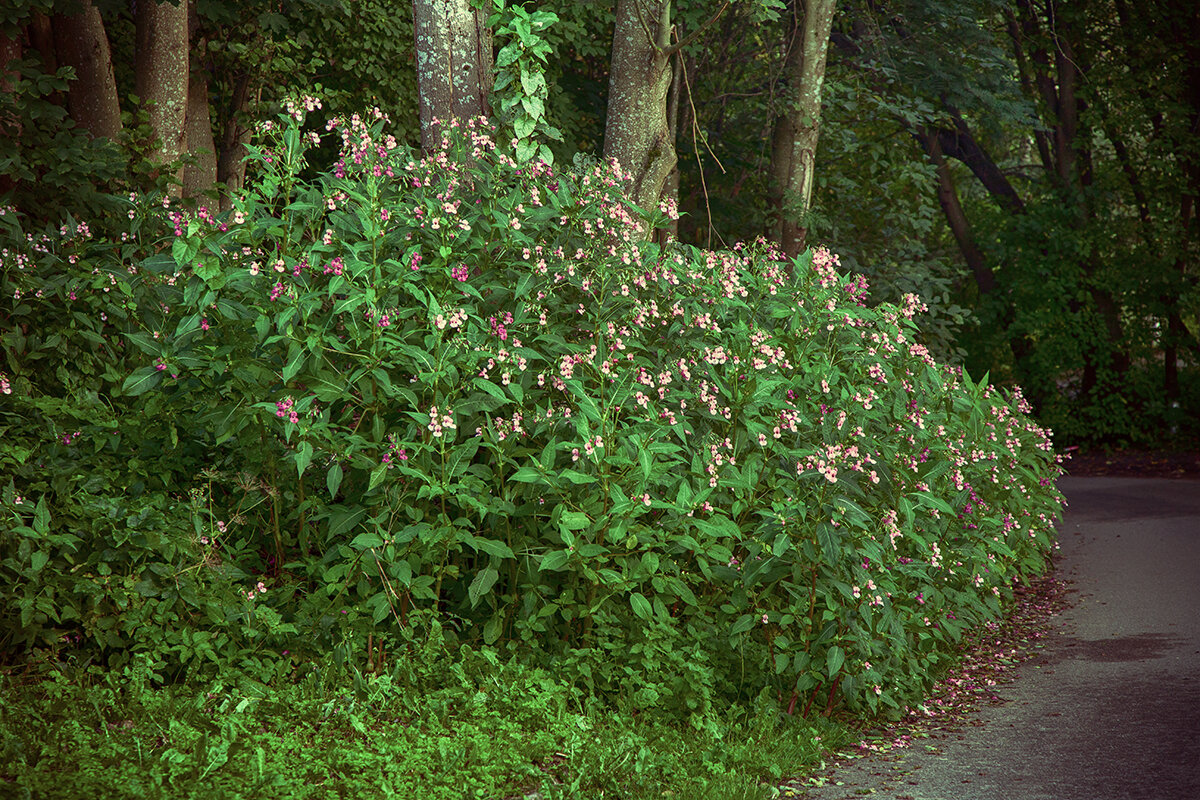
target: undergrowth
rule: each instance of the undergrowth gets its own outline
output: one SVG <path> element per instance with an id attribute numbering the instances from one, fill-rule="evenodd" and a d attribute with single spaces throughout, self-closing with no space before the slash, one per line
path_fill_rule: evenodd
<path id="1" fill-rule="evenodd" d="M 441 147 L 423 155 L 399 147 L 378 118 L 331 118 L 323 128 L 341 155 L 325 170 L 308 163 L 323 134 L 304 125 L 320 104 L 305 98 L 260 131 L 248 186 L 225 215 L 156 198 L 128 198 L 125 227 L 74 220 L 38 233 L 15 209 L 0 215 L 11 246 L 0 253 L 4 365 L 0 380 L 0 646 L 10 673 L 49 678 L 5 696 L 6 778 L 54 795 L 103 781 L 145 794 L 212 784 L 220 793 L 360 796 L 367 786 L 504 798 L 537 788 L 545 797 L 755 796 L 758 784 L 815 760 L 838 715 L 900 718 L 947 668 L 962 637 L 998 615 L 1022 583 L 1045 569 L 1061 504 L 1058 456 L 1022 397 L 937 363 L 917 339 L 918 300 L 868 305 L 866 281 L 839 273 L 837 257 L 821 248 L 788 262 L 764 242 L 717 253 L 654 240 L 674 211 L 631 206 L 617 165 L 581 160 L 567 170 L 521 159 L 480 120 L 446 127 Z"/>
<path id="2" fill-rule="evenodd" d="M 831 720 L 785 717 L 770 698 L 714 716 L 701 731 L 661 715 L 622 712 L 594 699 L 582 701 L 571 687 L 545 671 L 499 660 L 492 650 L 450 652 L 435 633 L 391 672 L 374 678 L 330 661 L 308 666 L 300 679 L 269 688 L 251 682 L 159 687 L 151 666 L 141 659 L 119 670 L 54 671 L 47 680 L 24 685 L 9 678 L 0 695 L 0 793 L 17 798 L 275 797 L 280 798 L 520 798 L 535 792 L 542 798 L 706 798 L 732 800 L 772 797 L 771 785 L 816 766 L 825 751 L 849 742 L 848 729 Z"/>

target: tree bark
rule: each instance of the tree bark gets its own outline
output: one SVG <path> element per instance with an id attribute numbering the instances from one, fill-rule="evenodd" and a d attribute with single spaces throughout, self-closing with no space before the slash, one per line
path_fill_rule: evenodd
<path id="1" fill-rule="evenodd" d="M 955 130 L 939 129 L 937 133 L 941 150 L 944 155 L 954 158 L 967 166 L 1001 208 L 1013 214 L 1024 213 L 1024 203 L 1010 182 L 991 157 L 976 140 L 963 116 L 957 109 L 948 108 L 954 119 Z"/>
<path id="2" fill-rule="evenodd" d="M 7 94 L 13 91 L 17 75 L 15 71 L 9 71 L 8 62 L 20 59 L 23 54 L 22 43 L 20 39 L 0 33 L 0 91 Z M 19 116 L 0 115 L 0 136 L 16 142 L 20 140 L 22 128 Z M 15 188 L 16 182 L 9 174 L 0 172 L 0 196 Z"/>
<path id="3" fill-rule="evenodd" d="M 225 115 L 221 145 L 217 160 L 217 181 L 225 186 L 219 201 L 220 210 L 227 211 L 232 207 L 231 197 L 233 193 L 241 189 L 244 183 L 246 147 L 250 140 L 251 129 L 243 123 L 251 92 L 250 87 L 251 79 L 249 73 L 242 73 L 234 78 L 230 103 Z"/>
<path id="4" fill-rule="evenodd" d="M 936 170 L 938 181 L 937 194 L 946 220 L 982 295 L 990 294 L 995 289 L 995 276 L 974 239 L 965 213 L 959 200 L 950 170 L 942 151 L 940 134 L 923 128 L 916 136 Z"/>
<path id="5" fill-rule="evenodd" d="M 788 257 L 794 257 L 803 251 L 807 234 L 806 217 L 810 207 L 820 120 L 822 94 L 830 34 L 837 0 L 806 0 L 801 27 L 793 29 L 785 70 L 793 98 L 785 111 L 777 120 L 773 137 L 772 150 L 770 204 L 775 213 L 774 236 Z"/>
<path id="6" fill-rule="evenodd" d="M 149 157 L 157 166 L 177 161 L 187 149 L 185 120 L 187 115 L 189 83 L 188 10 L 186 0 L 174 5 L 166 0 L 139 0 L 136 7 L 136 91 L 147 111 L 156 140 Z M 170 191 L 177 195 L 182 177 L 181 171 Z"/>
<path id="7" fill-rule="evenodd" d="M 623 172 L 632 175 L 627 194 L 633 202 L 644 209 L 655 208 L 662 198 L 677 161 L 672 125 L 668 115 L 670 90 L 673 80 L 669 49 L 671 33 L 671 0 L 618 0 L 611 57 L 611 67 L 603 151 L 606 158 L 615 159 Z"/>
<path id="8" fill-rule="evenodd" d="M 472 8 L 469 0 L 413 0 L 413 13 L 419 99 L 418 97 L 422 148 L 428 151 L 437 147 L 442 138 L 436 124 L 490 115 L 488 96 L 492 83 L 492 41 L 485 10 Z"/>
<path id="9" fill-rule="evenodd" d="M 192 162 L 185 166 L 183 178 L 183 197 L 195 197 L 214 188 L 217 178 L 217 160 L 209 105 L 208 82 L 209 76 L 202 57 L 206 50 L 207 40 L 200 35 L 198 16 L 196 12 L 196 0 L 191 0 L 188 5 L 189 38 L 192 42 L 190 71 L 185 127 L 185 137 Z"/>
<path id="10" fill-rule="evenodd" d="M 96 138 L 118 139 L 122 129 L 118 97 L 109 44 L 99 11 L 87 0 L 83 0 L 80 12 L 73 15 L 56 14 L 52 22 L 57 63 L 61 66 L 68 66 L 74 69 L 76 78 L 70 83 L 67 96 L 67 106 L 72 119 Z"/>

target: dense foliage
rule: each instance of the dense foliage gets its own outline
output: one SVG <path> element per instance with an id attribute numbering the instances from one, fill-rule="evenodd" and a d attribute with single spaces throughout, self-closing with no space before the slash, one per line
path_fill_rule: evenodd
<path id="1" fill-rule="evenodd" d="M 16 211 L 0 217 L 23 247 L 5 254 L 4 471 L 12 475 L 2 499 L 3 643 L 11 658 L 123 662 L 143 653 L 162 680 L 232 668 L 261 680 L 288 677 L 325 651 L 368 672 L 386 673 L 391 655 L 436 626 L 452 644 L 551 666 L 584 696 L 598 693 L 638 708 L 668 709 L 702 727 L 715 707 L 768 690 L 792 708 L 897 712 L 924 689 L 964 630 L 998 614 L 1015 581 L 1043 569 L 1061 499 L 1052 482 L 1060 472 L 1047 433 L 1028 417 L 1025 402 L 935 362 L 914 337 L 919 301 L 867 306 L 865 280 L 837 273 L 837 258 L 822 249 L 788 264 L 762 244 L 716 252 L 647 242 L 667 210 L 640 219 L 610 165 L 579 160 L 570 171 L 517 160 L 483 123 L 447 127 L 440 150 L 421 156 L 396 143 L 378 119 L 332 117 L 325 127 L 341 154 L 327 170 L 305 162 L 321 135 L 301 124 L 320 104 L 308 98 L 263 128 L 253 151 L 260 177 L 226 215 L 134 198 L 124 235 L 96 242 L 83 222 L 26 237 Z"/>

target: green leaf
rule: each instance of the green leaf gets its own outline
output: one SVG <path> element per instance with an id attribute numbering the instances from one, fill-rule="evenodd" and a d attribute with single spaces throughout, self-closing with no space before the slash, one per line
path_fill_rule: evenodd
<path id="1" fill-rule="evenodd" d="M 285 384 L 292 379 L 303 366 L 307 354 L 305 350 L 297 344 L 293 343 L 289 359 L 282 372 L 282 380 Z"/>
<path id="2" fill-rule="evenodd" d="M 951 507 L 942 499 L 934 495 L 923 492 L 917 492 L 915 495 L 918 503 L 938 510 L 939 512 L 953 516 L 954 513 Z"/>
<path id="3" fill-rule="evenodd" d="M 545 110 L 544 103 L 541 98 L 527 96 L 521 98 L 521 104 L 527 114 L 534 119 L 542 119 L 545 115 Z"/>
<path id="4" fill-rule="evenodd" d="M 853 501 L 844 496 L 838 496 L 834 502 L 833 505 L 843 512 L 846 518 L 858 527 L 863 527 L 869 524 L 872 518 L 869 514 Z"/>
<path id="5" fill-rule="evenodd" d="M 528 72 L 522 69 L 520 78 L 523 90 L 527 96 L 536 96 L 539 91 L 547 88 L 544 76 L 540 71 Z"/>
<path id="6" fill-rule="evenodd" d="M 845 661 L 845 654 L 843 650 L 840 646 L 834 645 L 828 650 L 826 660 L 826 674 L 831 680 L 838 674 Z"/>
<path id="7" fill-rule="evenodd" d="M 536 142 L 526 139 L 518 141 L 515 151 L 518 161 L 523 163 L 529 161 L 537 152 L 538 147 Z"/>
<path id="8" fill-rule="evenodd" d="M 596 483 L 597 479 L 595 476 L 582 473 L 572 469 L 566 469 L 560 472 L 560 476 L 566 479 L 573 484 L 578 485 Z"/>
<path id="9" fill-rule="evenodd" d="M 570 531 L 576 531 L 585 529 L 591 524 L 591 520 L 586 513 L 575 511 L 566 511 L 562 513 L 560 520 L 560 525 Z"/>
<path id="10" fill-rule="evenodd" d="M 747 613 L 740 616 L 730 629 L 730 635 L 731 637 L 747 631 L 753 627 L 755 617 L 751 614 Z"/>
<path id="11" fill-rule="evenodd" d="M 298 475 L 302 476 L 312 460 L 314 449 L 312 444 L 306 440 L 300 443 L 295 456 L 295 461 L 298 471 Z"/>
<path id="12" fill-rule="evenodd" d="M 475 577 L 468 588 L 468 594 L 472 608 L 475 607 L 483 596 L 489 592 L 496 582 L 498 578 L 498 571 L 494 568 L 489 566 L 477 573 Z"/>
<path id="13" fill-rule="evenodd" d="M 343 468 L 336 462 L 327 470 L 326 482 L 328 490 L 332 499 L 336 498 L 337 493 L 343 478 Z"/>
<path id="14" fill-rule="evenodd" d="M 384 478 L 387 472 L 387 464 L 380 464 L 371 471 L 367 492 L 369 493 L 375 489 Z"/>
<path id="15" fill-rule="evenodd" d="M 651 604 L 641 593 L 635 592 L 630 595 L 630 602 L 632 609 L 636 615 L 645 620 L 649 621 L 653 613 Z"/>
<path id="16" fill-rule="evenodd" d="M 522 114 L 515 119 L 513 123 L 514 127 L 514 133 L 518 139 L 528 139 L 532 134 L 536 126 L 536 121 L 526 114 Z"/>
<path id="17" fill-rule="evenodd" d="M 496 557 L 510 559 L 515 558 L 515 555 L 511 548 L 505 543 L 497 540 L 484 539 L 476 537 L 473 541 L 476 550 L 481 551 Z"/>
<path id="18" fill-rule="evenodd" d="M 818 525 L 817 530 L 817 537 L 821 547 L 823 555 L 827 563 L 833 564 L 837 562 L 840 552 L 839 535 L 837 531 L 830 522 L 826 521 Z"/>
<path id="19" fill-rule="evenodd" d="M 518 469 L 511 478 L 513 481 L 525 483 L 543 483 L 547 482 L 544 474 L 535 468 L 526 466 Z"/>
<path id="20" fill-rule="evenodd" d="M 349 507 L 341 506 L 335 506 L 330 511 L 327 539 L 335 539 L 347 533 L 359 524 L 367 515 L 367 511 L 364 507 L 354 506 Z"/>
<path id="21" fill-rule="evenodd" d="M 476 377 L 473 381 L 473 385 L 483 390 L 493 397 L 501 401 L 506 403 L 510 401 L 503 389 L 490 381 Z"/>
<path id="22" fill-rule="evenodd" d="M 40 572 L 49 560 L 49 554 L 43 551 L 39 550 L 33 552 L 31 556 L 31 562 L 32 572 L 35 574 Z"/>
<path id="23" fill-rule="evenodd" d="M 138 396 L 157 386 L 161 381 L 164 370 L 160 370 L 153 366 L 146 366 L 137 369 L 127 377 L 122 386 L 121 393 L 126 396 Z"/>
<path id="24" fill-rule="evenodd" d="M 50 514 L 43 495 L 39 500 L 35 508 L 33 523 L 33 528 L 34 532 L 41 536 L 47 536 L 50 532 Z"/>
<path id="25" fill-rule="evenodd" d="M 354 538 L 350 544 L 351 548 L 360 551 L 372 548 L 384 546 L 384 541 L 380 535 L 374 532 L 366 532 L 360 534 Z"/>
<path id="26" fill-rule="evenodd" d="M 503 615 L 497 614 L 488 620 L 483 629 L 484 644 L 493 645 L 499 638 L 502 631 L 503 623 Z"/>
<path id="27" fill-rule="evenodd" d="M 569 552 L 565 550 L 556 550 L 545 554 L 542 558 L 537 571 L 559 571 L 566 565 L 569 560 L 570 556 Z"/>
<path id="28" fill-rule="evenodd" d="M 543 470 L 548 472 L 553 469 L 556 456 L 557 440 L 551 439 L 544 447 L 540 455 L 538 460 Z"/>

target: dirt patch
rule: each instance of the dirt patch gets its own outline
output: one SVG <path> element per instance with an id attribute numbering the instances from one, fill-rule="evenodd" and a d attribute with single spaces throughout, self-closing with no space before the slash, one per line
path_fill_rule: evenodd
<path id="1" fill-rule="evenodd" d="M 1108 451 L 1098 450 L 1082 451 L 1078 449 L 1063 448 L 1071 456 L 1065 465 L 1067 474 L 1076 477 L 1149 477 L 1172 478 L 1200 478 L 1200 444 L 1195 447 L 1167 450 L 1150 450 L 1128 449 Z"/>

